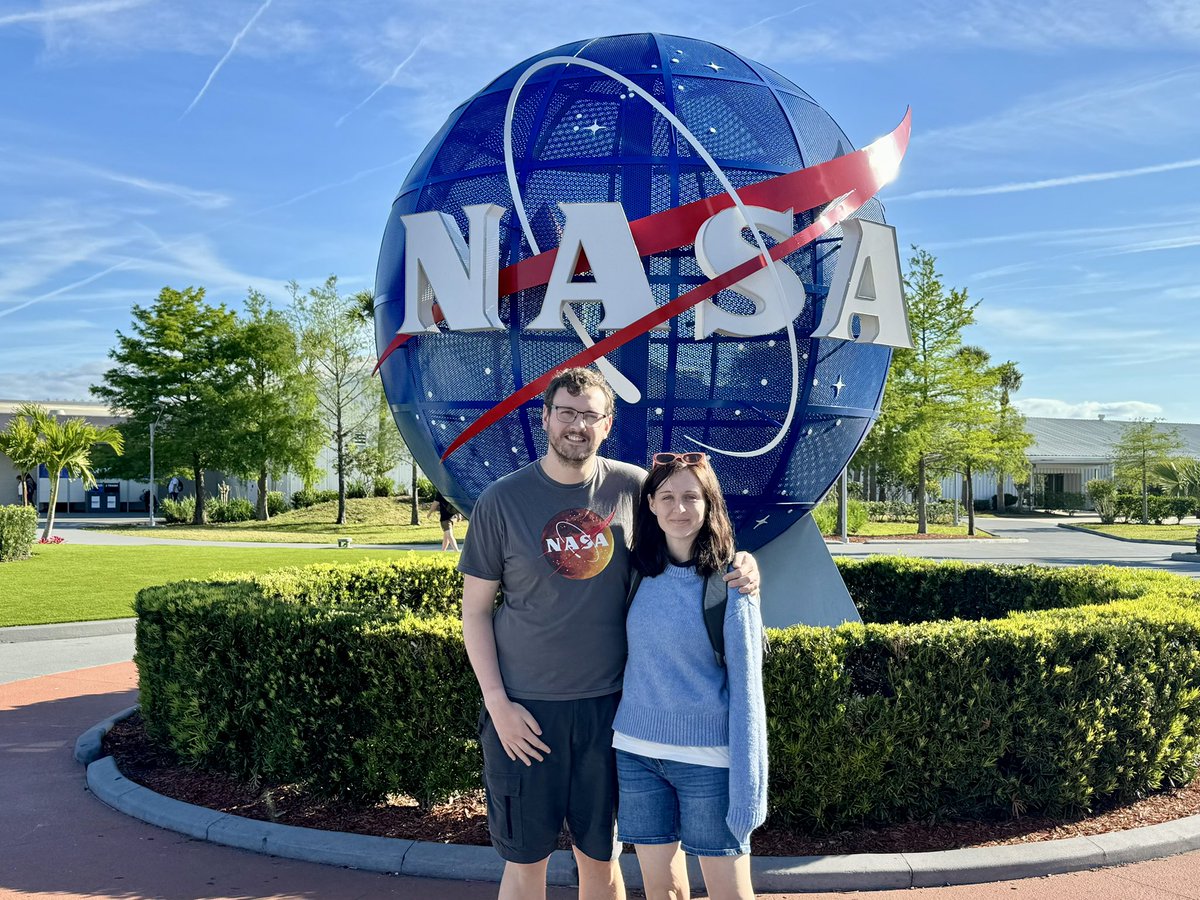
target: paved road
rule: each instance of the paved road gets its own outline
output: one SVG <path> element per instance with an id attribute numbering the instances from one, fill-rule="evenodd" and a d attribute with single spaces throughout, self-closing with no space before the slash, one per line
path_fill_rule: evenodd
<path id="1" fill-rule="evenodd" d="M 1063 522 L 1074 524 L 1098 521 L 1093 517 L 1021 517 L 983 518 L 977 520 L 977 526 L 1001 538 L 1016 539 L 1022 542 L 951 541 L 927 542 L 911 541 L 875 542 L 864 544 L 830 544 L 832 554 L 857 557 L 881 553 L 945 560 L 1062 565 L 1106 564 L 1147 568 L 1200 578 L 1200 563 L 1171 560 L 1171 553 L 1186 552 L 1195 548 L 1178 544 L 1134 543 L 1058 527 Z"/>

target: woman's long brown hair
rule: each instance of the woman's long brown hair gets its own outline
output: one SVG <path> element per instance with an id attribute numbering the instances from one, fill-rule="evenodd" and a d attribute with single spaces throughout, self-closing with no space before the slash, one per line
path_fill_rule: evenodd
<path id="1" fill-rule="evenodd" d="M 695 464 L 687 464 L 680 460 L 655 466 L 644 481 L 634 522 L 633 564 L 644 576 L 653 577 L 662 573 L 669 561 L 665 535 L 649 505 L 649 499 L 667 479 L 677 472 L 687 469 L 693 470 L 698 478 L 705 503 L 705 516 L 694 546 L 694 559 L 698 573 L 705 577 L 716 572 L 724 572 L 733 559 L 735 550 L 732 527 L 722 492 L 714 472 L 705 459 Z"/>

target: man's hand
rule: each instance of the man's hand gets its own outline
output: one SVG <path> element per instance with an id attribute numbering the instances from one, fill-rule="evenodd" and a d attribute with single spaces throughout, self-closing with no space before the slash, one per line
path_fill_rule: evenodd
<path id="1" fill-rule="evenodd" d="M 511 760 L 519 759 L 527 766 L 532 765 L 532 760 L 543 761 L 544 758 L 539 751 L 549 754 L 550 748 L 540 739 L 541 729 L 533 715 L 523 706 L 506 698 L 500 698 L 492 704 L 488 704 L 488 713 L 504 750 Z"/>
<path id="2" fill-rule="evenodd" d="M 756 561 L 752 555 L 744 551 L 738 551 L 735 555 L 733 563 L 733 570 L 724 575 L 724 582 L 738 588 L 740 594 L 750 594 L 758 592 L 760 584 L 759 575 L 759 569 Z"/>

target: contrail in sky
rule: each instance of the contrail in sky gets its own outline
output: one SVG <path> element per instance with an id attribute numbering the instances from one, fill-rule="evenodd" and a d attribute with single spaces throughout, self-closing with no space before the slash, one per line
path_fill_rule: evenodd
<path id="1" fill-rule="evenodd" d="M 803 9 L 816 5 L 815 0 L 813 2 L 805 3 L 783 12 L 768 16 L 750 24 L 733 33 L 735 37 L 747 31 L 773 20 L 790 15 Z"/>
<path id="2" fill-rule="evenodd" d="M 186 116 L 204 95 L 217 74 L 236 49 L 240 42 L 274 0 L 265 0 L 247 23 L 235 37 L 227 51 L 214 67 L 202 88 L 181 116 L 180 119 Z"/>
<path id="3" fill-rule="evenodd" d="M 360 109 L 385 87 L 391 83 L 405 66 L 416 54 L 424 43 L 426 39 L 423 36 L 408 56 L 397 65 L 389 77 L 382 83 L 369 95 L 354 108 L 339 118 L 335 123 L 335 127 L 340 127 L 343 122 L 351 115 Z"/>
<path id="4" fill-rule="evenodd" d="M 919 191 L 887 198 L 888 202 L 904 200 L 932 199 L 980 196 L 1013 193 L 1086 183 L 1114 180 L 1145 175 L 1200 167 L 1200 157 L 1187 160 L 1137 168 L 1094 173 L 1088 173 L 1044 180 L 967 188 L 950 188 Z"/>
<path id="5" fill-rule="evenodd" d="M 4 15 L 0 17 L 0 26 L 30 22 L 54 22 L 83 17 L 106 12 L 112 12 L 127 8 L 144 4 L 148 0 L 108 0 L 108 2 L 85 3 Z"/>

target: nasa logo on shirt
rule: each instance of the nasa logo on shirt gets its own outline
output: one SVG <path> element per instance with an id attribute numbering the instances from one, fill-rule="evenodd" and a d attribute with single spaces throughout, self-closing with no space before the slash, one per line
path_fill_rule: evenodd
<path id="1" fill-rule="evenodd" d="M 572 579 L 583 580 L 594 577 L 604 570 L 612 558 L 614 540 L 611 528 L 612 513 L 606 520 L 593 511 L 585 508 L 570 508 L 555 514 L 544 527 L 541 538 L 543 555 L 555 573 Z"/>

